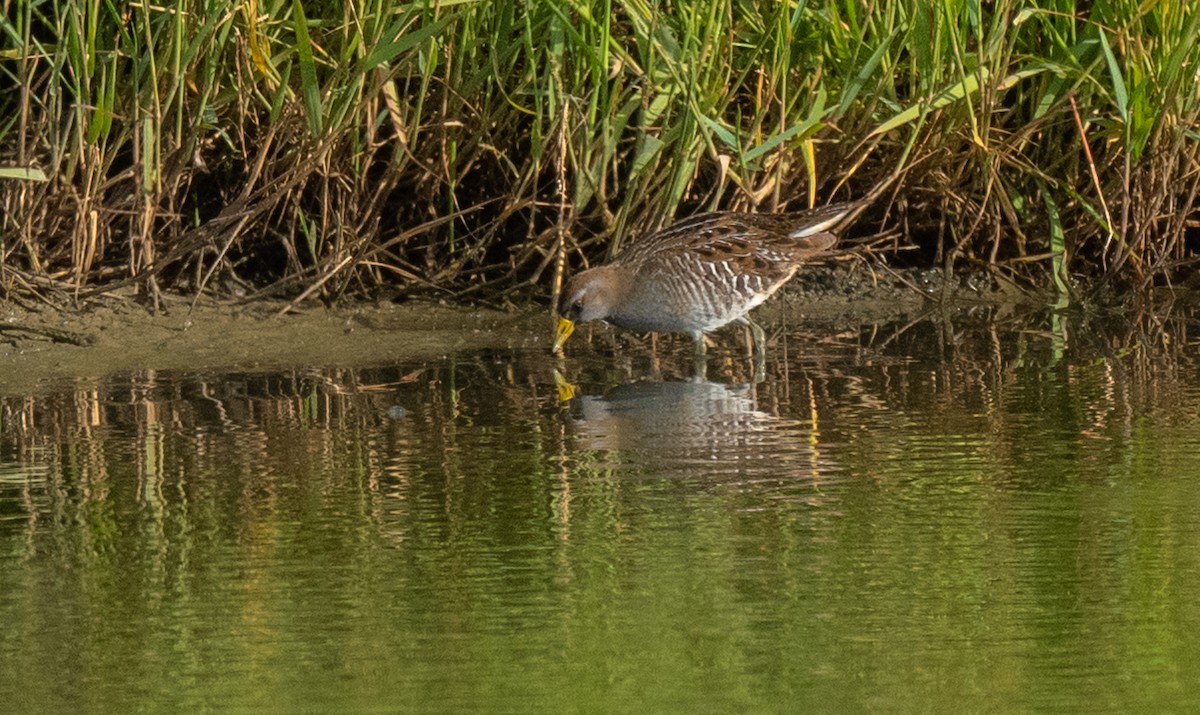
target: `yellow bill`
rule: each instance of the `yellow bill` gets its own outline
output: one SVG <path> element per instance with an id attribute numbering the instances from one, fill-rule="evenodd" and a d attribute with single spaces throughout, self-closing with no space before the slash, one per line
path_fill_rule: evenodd
<path id="1" fill-rule="evenodd" d="M 576 395 L 577 389 L 575 385 L 571 383 L 555 369 L 554 374 L 557 395 L 560 402 L 568 402 Z"/>
<path id="2" fill-rule="evenodd" d="M 575 323 L 564 317 L 560 317 L 558 321 L 555 333 L 555 340 L 552 351 L 557 354 L 562 353 L 562 347 L 573 332 L 575 328 Z"/>

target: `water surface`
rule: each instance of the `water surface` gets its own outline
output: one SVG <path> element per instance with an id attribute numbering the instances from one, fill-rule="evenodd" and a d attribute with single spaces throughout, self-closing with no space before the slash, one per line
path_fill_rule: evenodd
<path id="1" fill-rule="evenodd" d="M 418 362 L 269 373 L 151 372 L 48 383 L 38 393 L 0 396 L 0 697 L 22 712 L 240 711 L 377 712 L 710 712 L 828 710 L 1191 710 L 1200 705 L 1200 598 L 1200 380 L 1190 316 L 1124 316 L 1114 327 L 1041 314 L 1015 319 L 986 315 L 831 331 L 778 333 L 761 383 L 734 342 L 712 351 L 705 379 L 696 379 L 684 344 L 645 348 L 574 342 L 561 364 L 531 350 L 468 353 Z M 553 369 L 576 383 L 578 395 L 560 404 Z"/>

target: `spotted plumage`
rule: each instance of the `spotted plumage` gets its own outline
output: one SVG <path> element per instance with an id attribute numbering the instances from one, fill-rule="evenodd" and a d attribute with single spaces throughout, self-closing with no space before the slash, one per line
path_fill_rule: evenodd
<path id="1" fill-rule="evenodd" d="M 577 323 L 600 319 L 622 328 L 641 331 L 689 333 L 697 342 L 697 351 L 704 352 L 703 334 L 733 322 L 756 328 L 745 316 L 789 280 L 804 261 L 829 250 L 836 241 L 835 228 L 860 204 L 842 203 L 791 214 L 708 213 L 685 219 L 633 243 L 612 262 L 577 274 L 567 282 L 559 307 L 560 319 L 555 348 L 559 351 Z M 761 352 L 761 330 L 754 333 Z"/>

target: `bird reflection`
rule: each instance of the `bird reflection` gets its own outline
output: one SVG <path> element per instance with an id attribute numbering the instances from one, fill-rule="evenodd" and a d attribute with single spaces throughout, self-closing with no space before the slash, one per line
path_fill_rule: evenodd
<path id="1" fill-rule="evenodd" d="M 662 469 L 683 474 L 765 472 L 780 475 L 785 468 L 780 457 L 802 451 L 810 455 L 815 451 L 812 428 L 758 410 L 754 385 L 729 386 L 695 379 L 687 382 L 639 382 L 618 386 L 602 396 L 582 395 L 572 405 L 572 423 L 581 448 L 590 450 L 622 453 L 627 464 L 656 468 L 652 476 L 663 476 Z"/>

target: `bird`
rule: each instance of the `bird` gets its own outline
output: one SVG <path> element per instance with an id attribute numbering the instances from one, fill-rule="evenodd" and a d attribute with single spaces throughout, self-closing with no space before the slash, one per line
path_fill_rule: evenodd
<path id="1" fill-rule="evenodd" d="M 844 202 L 792 213 L 707 212 L 682 220 L 632 243 L 611 262 L 579 272 L 568 280 L 560 299 L 553 352 L 559 354 L 578 323 L 600 320 L 623 329 L 653 332 L 683 332 L 693 337 L 697 359 L 704 357 L 706 349 L 704 334 L 732 323 L 749 327 L 760 360 L 766 345 L 762 329 L 749 319 L 748 313 L 775 293 L 795 274 L 803 262 L 825 253 L 835 245 L 840 224 L 862 206 L 864 202 Z"/>

